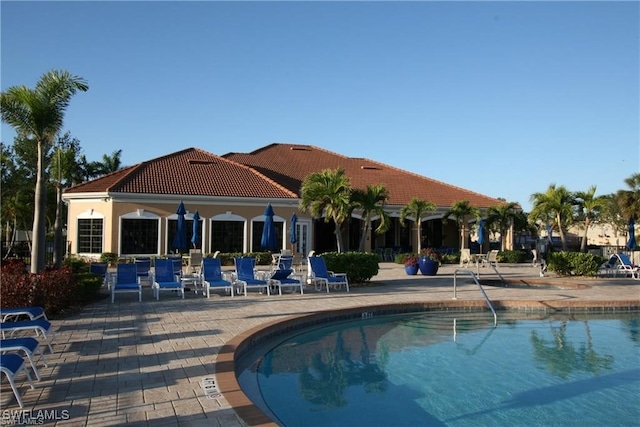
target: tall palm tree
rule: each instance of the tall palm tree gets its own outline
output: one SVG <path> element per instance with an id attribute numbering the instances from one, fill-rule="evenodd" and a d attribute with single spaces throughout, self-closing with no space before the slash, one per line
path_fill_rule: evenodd
<path id="1" fill-rule="evenodd" d="M 567 250 L 565 231 L 571 223 L 575 201 L 574 196 L 563 186 L 558 186 L 551 184 L 545 193 L 535 193 L 531 195 L 531 201 L 533 205 L 530 215 L 530 220 L 534 221 L 539 220 L 545 222 L 551 219 L 554 221 L 559 233 L 563 250 Z"/>
<path id="2" fill-rule="evenodd" d="M 619 190 L 617 194 L 618 195 L 618 199 L 621 205 L 621 209 L 626 218 L 636 220 L 640 219 L 640 173 L 637 173 L 624 180 L 629 188 L 628 190 Z"/>
<path id="3" fill-rule="evenodd" d="M 421 231 L 422 217 L 426 214 L 436 212 L 437 206 L 432 202 L 414 197 L 410 201 L 407 205 L 403 206 L 400 213 L 400 223 L 404 226 L 407 217 L 413 217 L 416 224 L 418 239 L 417 250 L 418 254 L 421 250 L 421 241 L 422 235 Z"/>
<path id="4" fill-rule="evenodd" d="M 587 236 L 589 228 L 594 220 L 602 209 L 604 209 L 606 202 L 604 198 L 595 196 L 596 186 L 592 186 L 585 192 L 576 192 L 574 196 L 576 197 L 584 222 L 584 232 L 581 241 L 580 252 L 586 252 L 587 246 Z"/>
<path id="5" fill-rule="evenodd" d="M 57 147 L 51 159 L 50 168 L 50 178 L 56 189 L 56 212 L 54 226 L 54 263 L 56 268 L 60 268 L 64 252 L 62 229 L 63 227 L 63 219 L 64 205 L 62 201 L 62 195 L 63 189 L 81 181 L 82 177 L 81 165 L 78 163 L 80 147 L 79 142 L 76 138 L 72 138 L 69 131 L 62 136 L 58 138 Z"/>
<path id="6" fill-rule="evenodd" d="M 452 206 L 443 216 L 443 221 L 444 221 L 453 216 L 460 232 L 461 240 L 461 249 L 465 249 L 465 240 L 467 219 L 473 217 L 480 218 L 480 212 L 478 208 L 471 206 L 469 201 L 464 200 L 455 202 Z"/>
<path id="7" fill-rule="evenodd" d="M 501 249 L 503 252 L 506 248 L 506 237 L 508 229 L 510 228 L 516 218 L 517 212 L 519 205 L 513 202 L 487 207 L 487 222 L 488 226 L 494 225 L 497 227 L 501 237 Z"/>
<path id="8" fill-rule="evenodd" d="M 332 219 L 335 225 L 335 230 L 334 230 L 338 252 L 342 252 L 343 248 L 342 237 L 342 225 L 346 219 L 350 210 L 350 204 L 351 190 L 349 178 L 345 174 L 344 168 L 333 169 L 327 169 L 315 173 L 309 174 L 302 183 L 300 207 L 301 211 L 306 212 L 310 212 L 313 216 L 318 217 L 324 216 L 327 223 Z"/>
<path id="9" fill-rule="evenodd" d="M 366 190 L 354 189 L 351 196 L 352 203 L 352 207 L 362 211 L 363 223 L 363 230 L 359 245 L 359 251 L 364 252 L 366 240 L 368 234 L 367 232 L 371 226 L 372 217 L 379 217 L 380 221 L 379 226 L 373 231 L 377 234 L 381 234 L 387 231 L 390 225 L 390 218 L 388 214 L 384 209 L 384 206 L 388 200 L 388 191 L 384 185 L 380 184 L 378 185 L 367 185 Z"/>
<path id="10" fill-rule="evenodd" d="M 62 128 L 64 115 L 72 96 L 78 91 L 88 91 L 88 86 L 82 78 L 72 75 L 68 71 L 52 70 L 45 73 L 37 83 L 34 89 L 23 86 L 12 86 L 0 95 L 0 104 L 2 120 L 14 128 L 18 134 L 31 140 L 37 147 L 36 183 L 34 200 L 33 243 L 31 254 L 31 273 L 39 273 L 45 266 L 45 250 L 46 224 L 45 218 L 46 198 L 44 154 L 50 147 L 55 137 Z"/>

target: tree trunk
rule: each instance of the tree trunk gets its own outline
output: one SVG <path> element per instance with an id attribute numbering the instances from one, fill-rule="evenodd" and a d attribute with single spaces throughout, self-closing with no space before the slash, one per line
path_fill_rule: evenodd
<path id="1" fill-rule="evenodd" d="M 54 264 L 57 269 L 61 268 L 62 264 L 64 250 L 63 249 L 62 224 L 62 187 L 59 182 L 56 187 L 56 214 L 54 226 L 54 231 L 55 235 L 54 240 Z"/>
<path id="2" fill-rule="evenodd" d="M 581 240 L 581 246 L 580 251 L 582 252 L 586 252 L 587 242 L 587 235 L 590 223 L 589 218 L 585 219 L 585 230 Z"/>
<path id="3" fill-rule="evenodd" d="M 46 205 L 46 193 L 44 176 L 43 141 L 37 141 L 37 174 L 35 190 L 34 211 L 34 217 L 32 233 L 32 239 L 33 243 L 31 251 L 31 273 L 38 273 L 44 269 L 45 265 L 45 247 L 46 231 L 45 227 L 46 223 L 45 213 Z"/>
<path id="4" fill-rule="evenodd" d="M 335 228 L 334 232 L 336 237 L 337 248 L 337 252 L 340 253 L 343 251 L 343 245 L 342 236 L 341 223 L 336 222 L 335 217 L 334 220 Z"/>
<path id="5" fill-rule="evenodd" d="M 359 252 L 364 252 L 365 250 L 365 246 L 366 240 L 370 227 L 369 223 L 370 223 L 368 216 L 365 219 L 364 223 L 363 234 L 361 237 L 359 245 Z"/>
<path id="6" fill-rule="evenodd" d="M 421 221 L 419 220 L 416 221 L 417 235 L 417 253 L 419 254 L 421 251 Z"/>

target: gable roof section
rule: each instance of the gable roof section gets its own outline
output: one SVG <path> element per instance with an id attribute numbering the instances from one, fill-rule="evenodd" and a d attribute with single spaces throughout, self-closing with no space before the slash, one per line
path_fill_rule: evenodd
<path id="1" fill-rule="evenodd" d="M 190 148 L 134 165 L 85 183 L 66 189 L 65 194 L 96 192 L 160 194 L 171 194 L 222 197 L 276 198 L 298 198 L 297 193 L 290 191 L 268 177 L 249 167 L 196 148 Z"/>
<path id="2" fill-rule="evenodd" d="M 430 201 L 440 207 L 451 207 L 456 201 L 467 200 L 473 206 L 483 208 L 503 203 L 503 201 L 387 165 L 364 158 L 347 157 L 318 147 L 306 145 L 274 143 L 249 153 L 226 153 L 223 158 L 247 165 L 282 185 L 292 192 L 299 194 L 303 180 L 308 174 L 326 169 L 343 168 L 351 183 L 352 187 L 364 189 L 369 184 L 384 184 L 390 195 L 388 205 L 405 205 L 414 197 Z"/>

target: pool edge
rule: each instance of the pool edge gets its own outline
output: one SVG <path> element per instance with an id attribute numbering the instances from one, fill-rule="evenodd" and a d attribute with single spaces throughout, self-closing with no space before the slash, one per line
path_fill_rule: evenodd
<path id="1" fill-rule="evenodd" d="M 238 382 L 235 369 L 236 359 L 240 359 L 253 345 L 290 330 L 334 320 L 368 317 L 369 315 L 416 312 L 435 310 L 461 310 L 478 311 L 486 309 L 486 302 L 482 300 L 447 300 L 409 303 L 397 303 L 370 305 L 361 305 L 337 310 L 321 311 L 298 315 L 269 322 L 240 333 L 224 344 L 219 353 L 216 363 L 216 375 L 218 388 L 230 406 L 248 426 L 279 426 L 275 422 L 253 403 L 242 390 Z M 640 300 L 623 300 L 619 301 L 599 300 L 586 301 L 582 300 L 496 300 L 491 302 L 496 310 L 507 310 L 516 309 L 528 311 L 570 312 L 574 311 L 587 312 L 640 311 Z"/>

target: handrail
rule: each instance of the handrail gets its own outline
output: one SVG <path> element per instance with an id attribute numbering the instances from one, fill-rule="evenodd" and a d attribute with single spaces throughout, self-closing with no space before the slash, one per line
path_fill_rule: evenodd
<path id="1" fill-rule="evenodd" d="M 454 272 L 454 295 L 453 300 L 457 299 L 457 276 L 458 272 L 462 273 L 466 273 L 472 277 L 474 281 L 478 286 L 494 316 L 494 327 L 497 326 L 497 315 L 488 297 L 473 271 L 468 269 L 456 269 Z"/>

